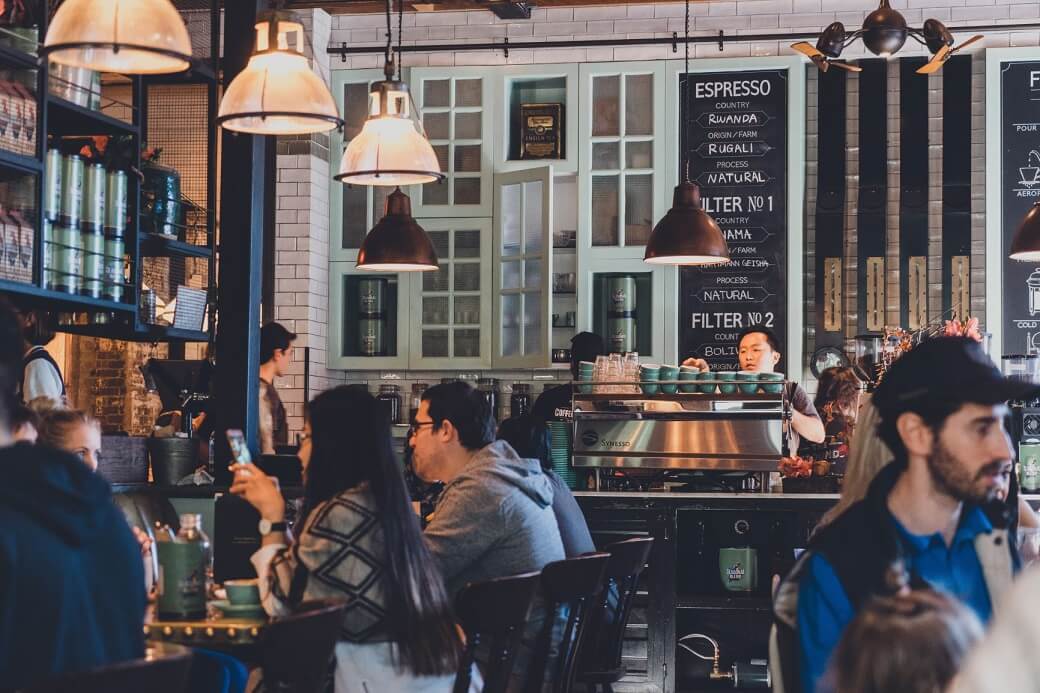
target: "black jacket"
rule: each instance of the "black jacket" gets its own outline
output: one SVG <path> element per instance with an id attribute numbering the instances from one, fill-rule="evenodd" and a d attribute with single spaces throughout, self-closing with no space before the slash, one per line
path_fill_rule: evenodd
<path id="1" fill-rule="evenodd" d="M 73 455 L 43 447 L 18 444 L 0 450 L 0 557 L 0 689 L 17 688 L 52 675 L 84 670 L 142 656 L 144 647 L 142 628 L 146 603 L 143 566 L 139 547 L 119 509 L 113 504 L 109 485 Z"/>

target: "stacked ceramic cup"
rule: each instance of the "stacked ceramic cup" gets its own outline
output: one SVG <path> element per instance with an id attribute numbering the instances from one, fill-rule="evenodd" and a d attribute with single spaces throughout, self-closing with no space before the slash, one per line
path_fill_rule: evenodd
<path id="1" fill-rule="evenodd" d="M 577 475 L 570 463 L 570 437 L 571 433 L 570 424 L 564 421 L 550 421 L 548 425 L 550 433 L 550 460 L 553 469 L 569 488 L 576 488 Z"/>
<path id="2" fill-rule="evenodd" d="M 579 361 L 578 368 L 578 379 L 579 383 L 590 383 L 594 380 L 595 372 L 595 363 L 586 361 Z M 577 387 L 577 391 L 582 394 L 590 394 L 592 391 L 592 386 L 579 384 Z"/>
<path id="3" fill-rule="evenodd" d="M 639 369 L 639 379 L 642 392 L 647 395 L 657 394 L 659 390 L 658 382 L 660 378 L 660 366 L 655 364 L 640 364 Z"/>

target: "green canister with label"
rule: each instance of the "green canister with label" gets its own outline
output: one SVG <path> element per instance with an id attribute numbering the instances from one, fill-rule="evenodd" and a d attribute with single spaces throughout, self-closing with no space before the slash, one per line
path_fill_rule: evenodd
<path id="1" fill-rule="evenodd" d="M 80 218 L 83 193 L 83 187 L 85 167 L 83 159 L 76 155 L 65 155 L 62 159 L 60 212 L 59 219 L 62 225 L 70 228 L 77 229 Z"/>
<path id="2" fill-rule="evenodd" d="M 50 221 L 56 221 L 59 217 L 61 206 L 63 158 L 58 148 L 48 149 L 45 163 L 44 192 L 44 219 Z"/>
<path id="3" fill-rule="evenodd" d="M 108 300 L 117 301 L 122 301 L 124 292 L 125 242 L 124 232 L 122 229 L 106 228 L 104 249 L 104 282 L 102 292 L 102 297 Z"/>
<path id="4" fill-rule="evenodd" d="M 54 234 L 56 285 L 57 290 L 69 293 L 78 294 L 81 287 L 80 277 L 82 273 L 82 238 L 78 228 L 68 226 L 60 222 L 53 226 Z"/>
<path id="5" fill-rule="evenodd" d="M 201 517 L 196 514 L 181 514 L 180 519 L 181 529 L 172 540 L 160 540 L 156 542 L 159 566 L 159 573 L 157 585 L 159 617 L 169 619 L 193 619 L 204 618 L 206 614 L 207 569 L 210 558 L 210 542 L 201 529 Z"/>
<path id="6" fill-rule="evenodd" d="M 96 227 L 100 229 L 105 223 L 106 172 L 102 164 L 86 164 L 85 169 L 80 222 Z"/>
<path id="7" fill-rule="evenodd" d="M 100 298 L 102 294 L 103 279 L 105 264 L 105 237 L 101 226 L 86 222 L 82 222 L 81 228 L 82 258 L 82 280 L 79 293 L 94 298 Z"/>
<path id="8" fill-rule="evenodd" d="M 126 229 L 128 210 L 128 180 L 126 171 L 115 170 L 106 172 L 106 204 L 104 225 L 107 230 L 115 229 L 121 231 Z"/>
<path id="9" fill-rule="evenodd" d="M 47 289 L 56 290 L 58 283 L 58 276 L 55 270 L 56 256 L 56 250 L 54 230 L 54 224 L 51 220 L 44 218 L 42 224 L 43 258 L 44 286 Z"/>

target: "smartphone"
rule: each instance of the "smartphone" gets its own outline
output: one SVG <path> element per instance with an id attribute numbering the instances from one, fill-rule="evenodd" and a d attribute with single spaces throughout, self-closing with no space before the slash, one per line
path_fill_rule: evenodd
<path id="1" fill-rule="evenodd" d="M 226 434 L 232 454 L 232 465 L 247 464 L 252 462 L 251 455 L 245 440 L 242 430 L 238 429 L 227 429 Z"/>

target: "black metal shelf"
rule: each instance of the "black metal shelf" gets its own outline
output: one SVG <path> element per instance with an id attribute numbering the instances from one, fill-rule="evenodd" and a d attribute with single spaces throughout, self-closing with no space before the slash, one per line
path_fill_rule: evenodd
<path id="1" fill-rule="evenodd" d="M 13 293 L 31 300 L 46 302 L 47 306 L 54 310 L 72 312 L 105 312 L 134 313 L 136 309 L 132 304 L 88 297 L 43 288 L 36 285 L 4 280 L 0 280 L 0 293 Z"/>
<path id="2" fill-rule="evenodd" d="M 38 57 L 31 54 L 6 45 L 0 45 L 0 65 L 8 68 L 39 69 L 38 61 Z"/>
<path id="3" fill-rule="evenodd" d="M 47 118 L 48 133 L 60 136 L 123 135 L 139 136 L 139 127 L 92 109 L 81 106 L 51 94 L 47 94 L 48 110 Z"/>
<path id="4" fill-rule="evenodd" d="M 147 343 L 152 342 L 174 343 L 181 342 L 208 342 L 210 338 L 210 333 L 203 331 L 190 330 L 162 325 L 142 325 L 137 329 L 126 323 L 100 325 L 61 325 L 58 329 L 63 332 L 85 336 L 110 338 L 126 341 Z"/>
<path id="5" fill-rule="evenodd" d="M 184 71 L 170 74 L 148 75 L 143 78 L 145 83 L 150 85 L 157 84 L 204 84 L 217 82 L 217 75 L 211 64 L 193 59 L 189 68 Z"/>
<path id="6" fill-rule="evenodd" d="M 141 255 L 147 257 L 181 257 L 212 258 L 213 252 L 211 248 L 181 241 L 158 234 L 144 232 L 140 234 L 140 247 Z"/>
<path id="7" fill-rule="evenodd" d="M 26 155 L 13 152 L 0 148 L 0 166 L 26 173 L 38 173 L 43 171 L 43 164 L 37 158 Z"/>

